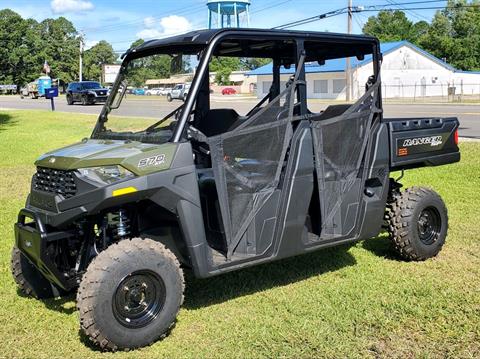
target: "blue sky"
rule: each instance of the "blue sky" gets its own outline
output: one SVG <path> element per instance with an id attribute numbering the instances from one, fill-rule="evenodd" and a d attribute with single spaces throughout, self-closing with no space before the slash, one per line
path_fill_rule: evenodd
<path id="1" fill-rule="evenodd" d="M 157 0 L 153 1 L 141 0 L 0 0 L 0 8 L 10 8 L 25 17 L 32 17 L 39 21 L 49 17 L 63 16 L 72 21 L 78 30 L 84 31 L 87 47 L 91 46 L 100 40 L 106 40 L 111 43 L 115 50 L 120 51 L 127 49 L 132 42 L 139 38 L 158 38 L 194 29 L 207 28 L 207 13 L 206 0 Z M 303 18 L 345 7 L 348 0 L 251 0 L 251 27 L 268 28 Z M 340 15 L 295 28 L 309 30 L 339 32 L 347 32 L 347 15 Z M 353 0 L 353 6 L 363 6 L 406 3 L 420 0 Z M 407 12 L 407 16 L 413 21 L 431 20 L 436 10 L 416 10 Z M 376 13 L 366 12 L 354 14 L 353 33 L 359 33 L 367 18 Z M 445 5 L 446 1 L 439 1 L 434 3 L 411 5 L 404 5 L 404 7 L 424 7 Z M 391 5 L 391 9 L 399 6 Z"/>

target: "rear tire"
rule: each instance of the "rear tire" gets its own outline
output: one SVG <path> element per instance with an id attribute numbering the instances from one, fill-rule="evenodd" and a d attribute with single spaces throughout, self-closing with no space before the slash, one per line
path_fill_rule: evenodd
<path id="1" fill-rule="evenodd" d="M 12 275 L 19 289 L 25 296 L 34 297 L 38 299 L 44 299 L 57 297 L 68 294 L 64 290 L 56 286 L 47 280 L 26 257 L 22 254 L 18 248 L 13 247 L 11 257 L 11 269 Z"/>
<path id="2" fill-rule="evenodd" d="M 166 336 L 174 325 L 177 314 L 183 302 L 184 279 L 182 270 L 174 254 L 162 244 L 149 239 L 134 238 L 124 240 L 112 245 L 102 252 L 92 261 L 83 277 L 77 296 L 77 306 L 79 310 L 81 328 L 91 341 L 102 348 L 110 350 L 139 348 L 150 344 L 157 340 Z"/>
<path id="3" fill-rule="evenodd" d="M 393 195 L 392 199 L 387 208 L 387 220 L 388 230 L 395 249 L 402 258 L 413 261 L 422 261 L 435 256 L 439 253 L 445 242 L 448 226 L 448 215 L 446 207 L 440 196 L 434 191 L 430 189 L 421 187 L 411 187 L 402 192 L 398 192 Z"/>

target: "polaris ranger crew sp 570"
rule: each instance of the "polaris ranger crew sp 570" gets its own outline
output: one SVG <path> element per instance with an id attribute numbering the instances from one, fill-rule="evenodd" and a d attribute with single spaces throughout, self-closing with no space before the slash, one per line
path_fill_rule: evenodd
<path id="1" fill-rule="evenodd" d="M 430 189 L 414 187 L 401 191 L 401 184 L 389 172 L 459 162 L 456 118 L 383 119 L 380 80 L 381 53 L 378 40 L 372 37 L 326 33 L 244 29 L 197 31 L 165 39 L 149 41 L 125 54 L 120 72 L 90 138 L 41 156 L 36 162 L 37 170 L 32 180 L 31 191 L 15 225 L 15 245 L 12 256 L 13 275 L 22 291 L 39 298 L 60 295 L 78 288 L 77 301 L 82 331 L 97 345 L 110 350 L 143 347 L 168 334 L 183 302 L 184 281 L 183 272 L 187 267 L 198 277 L 207 277 L 335 245 L 370 238 L 386 228 L 399 255 L 408 260 L 423 260 L 435 256 L 443 246 L 447 233 L 447 211 L 441 197 Z M 195 73 L 185 102 L 164 116 L 153 119 L 113 116 L 130 99 L 124 96 L 128 87 L 135 85 L 142 66 L 154 71 L 160 57 L 171 58 L 173 72 L 184 73 L 195 67 Z M 270 78 L 258 75 L 257 92 L 265 97 L 241 115 L 226 102 L 219 107 L 210 99 L 209 64 L 215 57 L 236 57 L 247 66 L 257 63 L 249 59 L 270 59 Z M 306 75 L 312 67 L 343 66 L 347 57 L 353 66 L 371 66 L 371 72 L 359 73 L 350 84 L 354 103 L 333 104 L 322 110 L 314 108 L 319 104 L 307 98 L 307 92 L 333 97 L 346 91 L 345 76 L 340 73 L 337 79 L 306 81 Z"/>

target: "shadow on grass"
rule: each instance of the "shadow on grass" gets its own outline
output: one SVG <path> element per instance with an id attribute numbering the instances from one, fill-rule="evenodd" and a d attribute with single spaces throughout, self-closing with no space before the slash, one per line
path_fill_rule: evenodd
<path id="1" fill-rule="evenodd" d="M 377 256 L 382 257 L 389 260 L 400 261 L 402 260 L 395 251 L 392 244 L 390 240 L 387 236 L 381 236 L 372 238 L 362 241 L 362 248 L 372 253 Z"/>
<path id="2" fill-rule="evenodd" d="M 17 122 L 15 121 L 13 121 L 11 115 L 7 113 L 0 113 L 0 131 L 2 131 L 6 129 L 6 127 L 13 125 Z"/>
<path id="3" fill-rule="evenodd" d="M 253 267 L 221 275 L 213 278 L 201 279 L 195 278 L 191 272 L 186 272 L 186 286 L 184 307 L 190 309 L 197 309 L 272 288 L 286 285 L 356 264 L 355 258 L 348 251 L 349 246 L 341 246 L 320 251 Z"/>
<path id="4" fill-rule="evenodd" d="M 71 293 L 61 297 L 45 299 L 38 300 L 43 303 L 47 309 L 56 311 L 63 314 L 69 315 L 73 314 L 76 310 L 75 303 L 75 293 Z M 31 298 L 26 295 L 17 287 L 17 295 L 24 298 Z"/>

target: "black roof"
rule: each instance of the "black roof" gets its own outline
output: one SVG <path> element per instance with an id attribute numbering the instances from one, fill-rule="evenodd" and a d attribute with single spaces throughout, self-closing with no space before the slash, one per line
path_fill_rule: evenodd
<path id="1" fill-rule="evenodd" d="M 170 53 L 175 51 L 194 54 L 204 48 L 217 38 L 226 36 L 240 39 L 237 41 L 243 41 L 249 44 L 236 52 L 234 51 L 239 43 L 230 43 L 230 47 L 227 45 L 217 51 L 216 55 L 229 56 L 246 56 L 269 57 L 272 55 L 272 48 L 268 48 L 264 43 L 268 40 L 276 39 L 283 40 L 291 40 L 302 39 L 309 42 L 321 42 L 327 44 L 332 44 L 350 46 L 352 45 L 367 46 L 369 50 L 359 50 L 358 48 L 356 53 L 366 53 L 371 52 L 372 43 L 378 44 L 378 40 L 374 37 L 362 35 L 356 35 L 325 32 L 284 30 L 274 29 L 225 28 L 223 29 L 195 30 L 184 34 L 161 39 L 149 40 L 134 49 L 130 50 L 125 54 L 129 57 L 140 57 L 152 53 L 161 53 L 163 48 Z M 251 50 L 252 43 L 256 44 Z M 333 46 L 329 46 L 331 51 Z M 245 54 L 246 50 L 250 54 Z M 228 46 L 231 49 L 227 51 Z M 263 50 L 261 45 L 264 44 Z"/>

